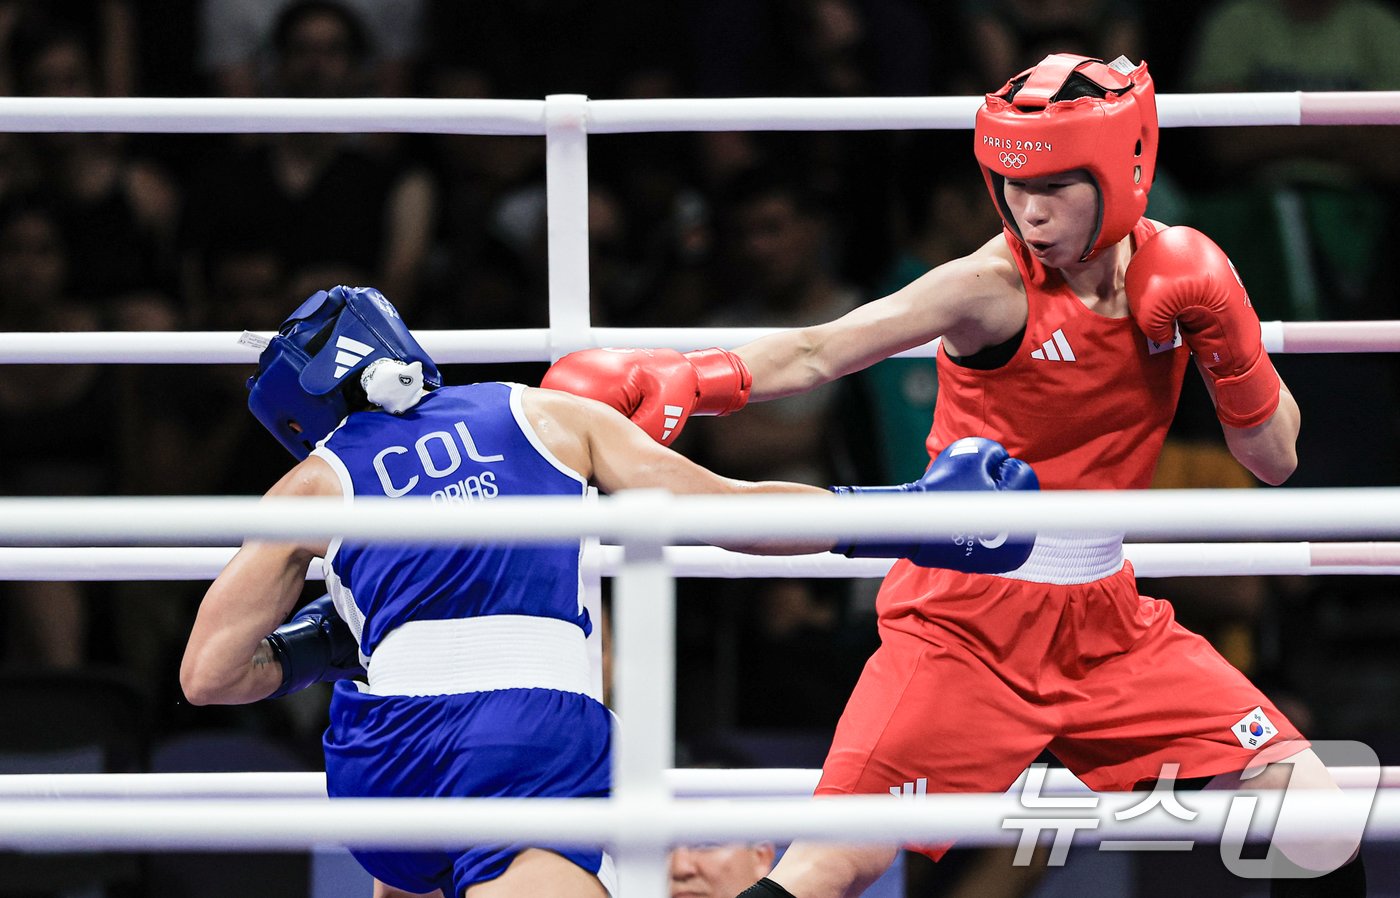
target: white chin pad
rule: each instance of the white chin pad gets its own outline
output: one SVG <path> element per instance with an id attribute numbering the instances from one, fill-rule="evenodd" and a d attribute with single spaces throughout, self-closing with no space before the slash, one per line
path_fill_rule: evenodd
<path id="1" fill-rule="evenodd" d="M 414 406 L 427 393 L 423 389 L 423 367 L 421 362 L 406 363 L 393 359 L 379 359 L 370 364 L 362 373 L 360 382 L 369 401 L 394 414 L 401 414 Z"/>

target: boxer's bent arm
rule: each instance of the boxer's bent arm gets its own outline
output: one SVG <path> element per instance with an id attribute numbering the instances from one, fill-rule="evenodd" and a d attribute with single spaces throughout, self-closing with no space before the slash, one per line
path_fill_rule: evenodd
<path id="1" fill-rule="evenodd" d="M 768 400 L 801 393 L 943 336 L 966 335 L 959 348 L 970 351 L 963 343 L 987 345 L 979 338 L 984 331 L 996 335 L 989 342 L 998 342 L 1024 324 L 1024 300 L 1017 304 L 1019 274 L 993 241 L 972 255 L 943 264 L 896 292 L 860 306 L 834 321 L 766 336 L 735 349 L 752 374 L 751 401 Z M 1020 322 L 1002 321 L 1020 314 Z"/>
<path id="2" fill-rule="evenodd" d="M 329 548 L 326 539 L 304 543 L 247 541 L 212 584 L 201 603 L 181 664 L 180 683 L 191 704 L 242 704 L 265 698 L 281 685 L 282 669 L 262 640 L 290 615 L 303 590 L 308 563 Z M 298 464 L 266 494 L 271 497 L 342 496 L 340 484 L 330 466 L 314 456 Z"/>
<path id="3" fill-rule="evenodd" d="M 603 403 L 550 390 L 529 389 L 523 397 L 523 409 L 542 440 L 558 459 L 607 493 L 628 489 L 664 489 L 675 494 L 699 494 L 742 495 L 784 493 L 832 497 L 827 489 L 781 481 L 751 482 L 723 477 L 657 443 L 618 412 Z M 829 551 L 834 543 L 830 540 L 743 542 L 725 540 L 714 542 L 724 548 L 759 554 L 802 554 Z"/>
<path id="4" fill-rule="evenodd" d="M 1226 443 L 1233 456 L 1260 480 L 1271 485 L 1279 485 L 1288 479 L 1297 467 L 1296 442 L 1300 427 L 1300 410 L 1288 387 L 1281 382 L 1279 408 L 1263 423 L 1253 428 L 1238 428 L 1221 423 Z M 1210 388 L 1210 377 L 1205 377 L 1208 388 Z"/>

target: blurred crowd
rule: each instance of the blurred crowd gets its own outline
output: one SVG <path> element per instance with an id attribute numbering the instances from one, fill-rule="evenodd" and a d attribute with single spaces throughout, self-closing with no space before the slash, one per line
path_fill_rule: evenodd
<path id="1" fill-rule="evenodd" d="M 17 96 L 97 96 L 538 98 L 562 92 L 597 98 L 954 95 L 985 93 L 1053 50 L 1148 59 L 1161 93 L 1400 89 L 1400 11 L 1378 0 L 958 0 L 515 0 L 489 3 L 466 0 L 0 0 L 0 93 Z M 309 292 L 339 283 L 379 286 L 415 329 L 541 327 L 548 325 L 543 138 L 390 134 L 0 134 L 0 331 L 271 330 Z M 588 143 L 592 322 L 610 326 L 800 325 L 830 319 L 980 245 L 1000 229 L 963 131 L 689 133 L 597 136 Z M 1400 318 L 1382 260 L 1396 238 L 1400 160 L 1387 127 L 1167 129 L 1150 216 L 1203 228 L 1232 254 L 1263 320 Z M 292 461 L 246 412 L 243 366 L 7 366 L 0 381 L 0 495 L 260 495 Z M 697 751 L 730 750 L 767 764 L 779 741 L 794 764 L 815 763 L 875 637 L 868 581 L 683 581 L 678 637 L 679 735 Z M 1249 673 L 1296 696 L 1300 725 L 1321 737 L 1400 732 L 1400 669 L 1367 642 L 1400 636 L 1387 579 L 1222 578 L 1148 584 Z M 313 764 L 322 717 L 310 698 L 228 710 L 186 708 L 174 672 L 203 583 L 0 582 L 0 666 L 17 671 L 107 666 L 130 678 L 148 699 L 153 739 L 212 726 L 274 733 Z M 693 423 L 677 448 L 730 476 L 828 483 L 894 482 L 918 476 L 936 387 L 931 360 L 894 360 L 811 394 Z M 1392 356 L 1282 357 L 1303 409 L 1302 465 L 1292 485 L 1388 486 L 1400 478 Z M 1252 478 L 1228 460 L 1203 389 L 1187 392 L 1158 485 L 1252 487 Z M 537 382 L 544 364 L 449 368 L 450 379 Z M 1364 419 L 1370 464 L 1338 455 Z M 1356 692 L 1367 704 L 1318 699 Z"/>

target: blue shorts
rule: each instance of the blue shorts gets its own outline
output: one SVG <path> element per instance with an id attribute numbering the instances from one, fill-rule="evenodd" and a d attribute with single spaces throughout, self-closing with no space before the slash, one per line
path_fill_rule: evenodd
<path id="1" fill-rule="evenodd" d="M 581 694 L 542 689 L 517 689 L 428 697 L 374 695 L 359 692 L 351 682 L 337 682 L 330 708 L 330 724 L 324 736 L 328 795 L 335 797 L 607 797 L 610 789 L 610 745 L 612 714 L 595 699 Z M 530 846 L 554 851 L 596 876 L 602 868 L 606 857 L 600 849 L 542 845 L 501 844 L 424 852 L 351 851 L 372 876 L 396 888 L 418 893 L 441 889 L 446 896 L 460 896 L 468 886 L 499 877 L 519 852 Z"/>

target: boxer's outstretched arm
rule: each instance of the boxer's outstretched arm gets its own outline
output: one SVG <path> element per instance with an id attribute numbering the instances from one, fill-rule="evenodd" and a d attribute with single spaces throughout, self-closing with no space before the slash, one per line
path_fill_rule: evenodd
<path id="1" fill-rule="evenodd" d="M 780 493 L 831 496 L 830 491 L 812 486 L 781 481 L 751 482 L 724 477 L 655 442 L 622 415 L 601 402 L 554 391 L 527 389 L 521 404 L 535 431 L 559 460 L 608 494 L 629 489 L 664 489 L 675 494 L 722 495 Z M 802 554 L 831 550 L 834 540 L 766 542 L 723 541 L 715 543 L 731 550 L 768 554 Z"/>
<path id="2" fill-rule="evenodd" d="M 533 427 L 555 457 L 606 492 L 630 489 L 663 489 L 676 494 L 750 495 L 761 494 L 834 495 L 827 489 L 781 481 L 750 482 L 723 477 L 652 441 L 618 412 L 603 403 L 548 390 L 528 390 L 521 403 Z M 990 440 L 969 439 L 958 441 L 940 454 L 918 482 L 891 487 L 831 487 L 841 493 L 876 491 L 913 494 L 944 490 L 985 491 L 1037 489 L 1035 473 L 1023 462 L 1008 457 L 1004 448 Z M 908 558 L 919 564 L 967 571 L 1000 572 L 1018 567 L 1030 553 L 1034 540 L 1026 536 L 1008 540 L 1006 533 L 982 539 L 939 536 L 895 542 L 867 542 L 859 546 L 841 545 L 841 551 L 863 557 Z M 713 540 L 715 546 L 757 554 L 782 555 L 836 551 L 834 539 L 735 540 Z"/>
<path id="3" fill-rule="evenodd" d="M 773 399 L 800 393 L 941 337 L 956 339 L 962 352 L 969 353 L 1004 338 L 1025 323 L 1025 301 L 1007 301 L 1022 295 L 1016 268 L 1001 252 L 1002 237 L 998 236 L 971 255 L 944 263 L 892 294 L 860 306 L 834 321 L 769 335 L 734 349 L 752 375 L 751 400 Z"/>

